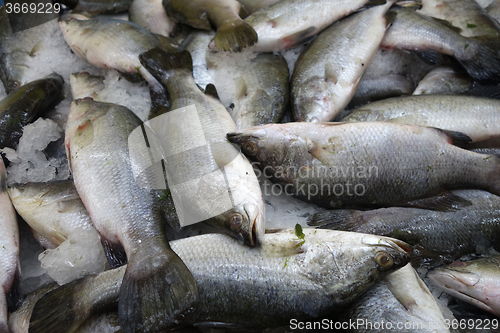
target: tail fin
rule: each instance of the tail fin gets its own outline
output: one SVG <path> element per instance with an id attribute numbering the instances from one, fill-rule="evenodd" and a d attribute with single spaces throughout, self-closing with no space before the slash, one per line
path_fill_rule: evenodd
<path id="1" fill-rule="evenodd" d="M 314 214 L 313 216 L 308 219 L 307 224 L 310 226 L 316 226 L 321 229 L 329 229 L 347 231 L 357 231 L 358 228 L 364 224 L 364 222 L 361 217 L 358 211 L 354 210 L 334 210 L 330 211 L 326 211 Z"/>
<path id="2" fill-rule="evenodd" d="M 172 70 L 177 69 L 187 69 L 191 74 L 193 68 L 191 54 L 187 51 L 183 51 L 179 53 L 167 53 L 158 48 L 154 48 L 139 55 L 139 59 L 141 63 L 147 70 L 150 73 L 159 81 L 163 83 L 174 74 Z"/>
<path id="3" fill-rule="evenodd" d="M 18 262 L 16 271 L 10 288 L 6 294 L 7 307 L 9 312 L 13 312 L 18 309 L 18 307 L 22 304 L 23 298 L 23 294 L 21 289 L 20 268 L 20 263 Z"/>
<path id="4" fill-rule="evenodd" d="M 228 51 L 239 52 L 243 49 L 251 46 L 257 43 L 258 39 L 258 36 L 255 30 L 247 23 L 241 20 L 233 21 L 218 27 L 216 34 L 214 38 L 215 47 L 219 50 L 224 51 Z"/>
<path id="5" fill-rule="evenodd" d="M 484 36 L 467 38 L 468 43 L 466 43 L 462 55 L 457 55 L 457 60 L 461 63 L 472 78 L 482 84 L 500 83 L 500 41 L 498 37 Z"/>
<path id="6" fill-rule="evenodd" d="M 198 298 L 198 292 L 196 283 L 191 273 L 179 257 L 170 248 L 166 241 L 161 251 L 138 252 L 129 258 L 129 263 L 123 281 L 120 292 L 118 309 L 121 327 L 124 333 L 140 332 L 144 333 L 164 331 L 171 327 L 182 323 L 193 310 Z"/>

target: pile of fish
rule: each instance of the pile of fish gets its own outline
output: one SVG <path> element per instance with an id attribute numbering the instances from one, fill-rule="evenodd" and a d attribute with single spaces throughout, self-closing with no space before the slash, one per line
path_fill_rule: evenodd
<path id="1" fill-rule="evenodd" d="M 500 303 L 500 65 L 500 0 L 431 0 L 411 1 L 381 0 L 99 0 L 61 1 L 35 0 L 36 5 L 52 7 L 53 13 L 14 13 L 10 2 L 0 7 L 0 79 L 6 92 L 0 91 L 0 283 L 0 333 L 85 332 L 163 332 L 175 329 L 276 330 L 281 332 L 324 329 L 358 332 L 472 332 L 499 329 Z M 23 246 L 37 242 L 44 249 L 38 258 L 43 272 L 51 278 L 28 285 L 22 262 L 34 258 Z"/>

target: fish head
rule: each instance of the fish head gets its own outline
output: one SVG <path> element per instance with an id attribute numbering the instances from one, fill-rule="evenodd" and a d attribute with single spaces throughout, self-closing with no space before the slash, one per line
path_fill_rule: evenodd
<path id="1" fill-rule="evenodd" d="M 229 211 L 223 214 L 216 219 L 220 222 L 215 221 L 211 223 L 220 229 L 224 230 L 232 236 L 238 239 L 240 243 L 244 243 L 250 246 L 259 246 L 264 236 L 265 230 L 265 215 L 264 206 L 260 207 L 259 205 L 252 203 L 245 203 L 235 207 Z"/>
<path id="2" fill-rule="evenodd" d="M 493 257 L 489 258 L 482 258 L 465 262 L 458 261 L 446 266 L 437 268 L 428 273 L 427 277 L 436 285 L 447 293 L 455 297 L 496 315 L 500 315 L 500 257 Z"/>
<path id="3" fill-rule="evenodd" d="M 293 139 L 280 124 L 269 124 L 243 129 L 239 131 L 227 134 L 227 138 L 230 142 L 239 146 L 244 154 L 252 161 L 260 162 L 266 165 L 275 166 L 280 166 L 284 160 L 289 149 L 290 144 Z"/>

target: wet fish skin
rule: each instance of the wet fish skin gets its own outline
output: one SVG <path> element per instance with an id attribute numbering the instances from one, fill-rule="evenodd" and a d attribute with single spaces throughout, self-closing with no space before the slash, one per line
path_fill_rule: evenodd
<path id="1" fill-rule="evenodd" d="M 429 272 L 427 276 L 432 282 L 447 293 L 459 299 L 474 305 L 481 309 L 492 313 L 497 316 L 500 316 L 499 278 L 500 272 L 500 256 L 496 256 L 486 257 L 475 259 L 465 262 L 458 261 L 446 266 L 437 268 Z"/>
<path id="2" fill-rule="evenodd" d="M 189 35 L 180 47 L 180 51 L 187 51 L 191 54 L 193 65 L 193 76 L 195 83 L 203 89 L 205 89 L 208 84 L 213 84 L 213 80 L 208 71 L 207 57 L 209 57 L 208 52 L 211 52 L 208 45 L 215 35 L 213 31 L 195 30 Z"/>
<path id="3" fill-rule="evenodd" d="M 465 37 L 472 37 L 486 35 L 500 36 L 500 25 L 485 12 L 475 0 L 443 0 L 422 0 L 422 8 L 418 11 L 420 14 L 444 20 L 461 30 L 460 34 Z"/>
<path id="4" fill-rule="evenodd" d="M 162 220 L 152 192 L 138 184 L 134 177 L 129 154 L 128 139 L 131 132 L 143 123 L 129 110 L 121 106 L 84 99 L 73 101 L 66 130 L 66 149 L 77 190 L 90 215 L 97 230 L 111 244 L 122 245 L 127 255 L 128 265 L 120 291 L 119 312 L 121 326 L 124 332 L 142 331 L 147 332 L 162 330 L 165 326 L 177 321 L 196 304 L 197 294 L 196 284 L 190 272 L 178 257 L 170 248 L 162 230 Z"/>
<path id="5" fill-rule="evenodd" d="M 85 72 L 81 73 L 73 73 L 70 77 L 71 92 L 73 99 L 82 99 L 88 97 L 92 98 L 94 100 L 98 101 L 98 93 L 105 89 L 104 79 L 106 79 L 102 76 L 95 76 Z"/>
<path id="6" fill-rule="evenodd" d="M 8 332 L 8 311 L 13 311 L 19 304 L 22 299 L 22 294 L 19 288 L 20 280 L 19 243 L 19 234 L 16 213 L 6 190 L 6 170 L 2 159 L 0 156 L 0 212 L 0 224 L 2 231 L 0 234 L 1 253 L 0 260 L 0 285 L 3 289 L 0 293 L 0 331 L 4 332 Z"/>
<path id="7" fill-rule="evenodd" d="M 167 15 L 163 7 L 161 0 L 133 0 L 129 10 L 129 20 L 137 24 L 153 33 L 165 36 L 166 37 L 173 37 L 177 29 L 176 23 L 169 17 Z"/>
<path id="8" fill-rule="evenodd" d="M 238 1 L 244 8 L 246 12 L 246 13 L 251 14 L 263 8 L 267 7 L 276 3 L 280 1 L 281 0 L 238 0 Z"/>
<path id="9" fill-rule="evenodd" d="M 388 49 L 394 48 L 420 52 L 427 52 L 431 51 L 455 57 L 473 79 L 485 84 L 497 83 L 500 71 L 500 44 L 497 36 L 484 36 L 465 38 L 452 29 L 441 24 L 430 18 L 422 16 L 410 9 L 398 7 L 390 10 L 396 12 L 396 18 L 387 32 L 381 44 L 381 48 Z"/>
<path id="10" fill-rule="evenodd" d="M 427 207 L 432 206 L 436 209 L 450 209 L 442 198 L 437 198 L 446 188 L 461 187 L 483 188 L 500 195 L 500 190 L 493 180 L 497 177 L 500 160 L 496 157 L 473 153 L 454 146 L 451 142 L 470 142 L 470 138 L 455 132 L 446 134 L 439 129 L 379 122 L 363 123 L 302 123 L 271 124 L 255 127 L 227 134 L 228 140 L 242 147 L 242 151 L 253 161 L 260 163 L 259 168 L 265 171 L 270 180 L 281 185 L 283 190 L 288 194 L 326 208 L 400 206 Z M 358 190 L 354 196 L 355 185 Z M 423 202 L 418 200 L 426 198 Z"/>
<path id="11" fill-rule="evenodd" d="M 225 234 L 209 234 L 191 237 L 171 242 L 171 247 L 182 259 L 193 273 L 196 279 L 200 296 L 196 311 L 187 319 L 188 323 L 211 322 L 234 323 L 245 325 L 273 327 L 287 323 L 290 318 L 308 318 L 321 316 L 336 308 L 357 298 L 377 280 L 407 264 L 409 259 L 408 244 L 384 237 L 307 228 L 303 230 L 303 243 L 298 237 L 295 229 L 286 229 L 270 234 L 266 234 L 260 248 L 250 248 Z M 35 307 L 48 310 L 53 306 L 59 307 L 56 297 L 51 300 L 45 298 L 42 305 L 40 300 Z M 112 283 L 118 289 L 121 281 L 120 268 L 100 274 L 111 275 L 115 271 L 118 276 Z M 62 286 L 58 295 L 64 295 L 62 303 L 67 304 L 67 297 L 73 299 L 72 293 L 62 291 L 68 287 Z M 111 291 L 112 287 L 94 286 L 95 292 L 91 296 L 100 294 L 99 289 L 103 287 Z M 42 322 L 33 313 L 32 321 Z M 49 323 L 55 319 L 45 315 Z"/>
<path id="12" fill-rule="evenodd" d="M 410 333 L 411 332 L 449 332 L 442 314 L 433 296 L 425 284 L 419 277 L 410 264 L 409 264 L 399 270 L 388 275 L 383 278 L 370 289 L 359 299 L 349 306 L 345 315 L 344 321 L 353 321 L 362 320 L 362 322 L 378 323 L 390 323 L 400 332 Z M 358 325 L 354 331 L 359 333 L 370 332 L 386 332 L 385 328 L 388 324 L 383 328 L 379 329 L 363 325 Z M 411 323 L 411 325 L 403 325 L 407 323 Z"/>
<path id="13" fill-rule="evenodd" d="M 320 33 L 316 39 L 310 43 L 300 55 L 295 65 L 291 81 L 292 112 L 295 121 L 311 121 L 318 122 L 331 121 L 345 108 L 357 90 L 363 74 L 374 58 L 389 22 L 384 16 L 393 2 L 389 2 L 385 5 L 374 7 L 358 13 L 338 22 Z M 355 58 L 351 54 L 356 54 Z"/>
<path id="14" fill-rule="evenodd" d="M 24 126 L 35 120 L 45 111 L 61 100 L 64 81 L 60 75 L 52 74 L 43 79 L 34 81 L 24 85 L 11 93 L 0 102 L 0 148 L 4 147 L 17 148 L 19 139 L 22 135 Z"/>
<path id="15" fill-rule="evenodd" d="M 204 177 L 187 181 L 178 186 L 177 191 L 182 194 L 189 193 L 191 211 L 202 216 L 212 216 L 213 208 L 218 206 L 224 197 L 213 188 L 229 188 L 231 193 L 231 203 L 233 208 L 207 221 L 217 228 L 234 236 L 252 246 L 257 246 L 264 233 L 265 223 L 265 208 L 259 184 L 252 166 L 247 159 L 228 143 L 225 137 L 225 133 L 236 130 L 236 125 L 227 111 L 218 99 L 202 93 L 196 85 L 192 76 L 192 61 L 188 52 L 184 51 L 179 54 L 168 54 L 155 49 L 140 55 L 141 62 L 164 86 L 171 97 L 171 105 L 169 111 L 184 108 L 191 105 L 196 106 L 197 116 L 185 116 L 184 123 L 197 122 L 203 124 L 203 134 L 206 139 L 210 138 L 210 151 L 213 157 L 212 163 L 223 167 L 228 183 L 220 184 L 221 180 L 212 178 L 210 174 Z M 176 126 L 178 133 L 182 133 L 183 139 L 176 138 L 175 151 L 187 151 L 192 148 L 186 138 L 192 137 L 192 126 L 182 127 Z M 200 165 L 196 156 L 177 154 L 176 163 L 191 168 L 192 172 L 196 172 L 195 166 Z M 191 196 L 193 186 L 198 189 L 197 195 Z M 213 146 L 221 149 L 222 153 L 217 152 Z M 226 159 L 226 152 L 230 158 Z"/>
<path id="16" fill-rule="evenodd" d="M 166 10 L 167 14 L 179 23 L 186 24 L 198 29 L 208 30 L 212 30 L 212 24 L 216 27 L 217 31 L 214 37 L 214 42 L 216 50 L 238 52 L 245 48 L 253 45 L 257 42 L 258 38 L 257 34 L 254 29 L 241 19 L 240 14 L 241 7 L 240 3 L 235 0 L 193 0 L 189 2 L 185 2 L 181 0 L 163 0 L 163 4 Z"/>
<path id="17" fill-rule="evenodd" d="M 443 67 L 438 67 L 432 70 L 421 80 L 412 95 L 433 94 L 461 94 L 470 90 L 473 86 L 473 80 L 467 75 L 447 66 L 441 66 Z"/>
<path id="18" fill-rule="evenodd" d="M 339 0 L 334 2 L 327 0 L 312 1 L 306 0 L 284 0 L 260 10 L 247 17 L 244 21 L 254 28 L 258 35 L 258 43 L 251 49 L 260 52 L 272 52 L 295 47 L 304 42 L 341 18 L 359 9 L 363 6 L 371 2 L 378 4 L 385 3 L 385 1 L 353 0 Z"/>
<path id="19" fill-rule="evenodd" d="M 494 0 L 486 9 L 487 13 L 498 22 L 500 22 L 500 1 L 496 0 Z"/>
<path id="20" fill-rule="evenodd" d="M 488 247 L 490 245 L 498 249 L 496 241 L 500 235 L 500 228 L 498 224 L 500 213 L 494 207 L 500 206 L 500 197 L 481 190 L 455 190 L 450 193 L 469 201 L 471 205 L 447 212 L 441 212 L 414 208 L 392 207 L 366 211 L 344 209 L 321 212 L 312 216 L 307 224 L 324 228 L 373 234 L 400 239 L 411 244 L 413 248 L 412 261 L 421 262 L 426 266 L 433 267 L 450 263 L 464 255 L 475 252 L 478 245 Z"/>
<path id="21" fill-rule="evenodd" d="M 354 110 L 347 116 L 341 119 L 342 122 L 381 121 L 395 123 L 434 127 L 452 131 L 462 132 L 471 138 L 473 143 L 489 140 L 493 140 L 500 135 L 500 127 L 496 127 L 500 116 L 500 101 L 493 99 L 469 96 L 439 95 L 421 95 L 419 96 L 408 96 L 392 98 L 371 103 Z"/>

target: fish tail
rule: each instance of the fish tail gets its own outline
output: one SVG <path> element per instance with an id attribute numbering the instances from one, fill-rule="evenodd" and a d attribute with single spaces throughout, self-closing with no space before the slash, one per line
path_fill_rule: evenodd
<path id="1" fill-rule="evenodd" d="M 165 241 L 161 250 L 142 249 L 129 258 L 129 262 L 120 291 L 118 309 L 120 324 L 124 333 L 137 332 L 145 333 L 163 331 L 171 327 L 183 323 L 194 309 L 198 296 L 197 285 L 191 273 L 179 257 L 171 249 Z"/>
<path id="2" fill-rule="evenodd" d="M 333 210 L 331 211 L 325 211 L 317 213 L 308 219 L 307 224 L 310 226 L 315 226 L 320 229 L 329 229 L 347 231 L 354 231 L 365 222 L 358 216 L 357 211 L 353 210 Z"/>
<path id="3" fill-rule="evenodd" d="M 228 51 L 239 52 L 243 49 L 251 46 L 257 43 L 258 39 L 258 36 L 255 30 L 247 23 L 242 20 L 237 20 L 220 26 L 217 30 L 216 34 L 214 38 L 215 47 L 219 50 L 224 51 Z"/>
<path id="4" fill-rule="evenodd" d="M 20 264 L 18 261 L 17 269 L 14 275 L 14 277 L 10 288 L 6 294 L 7 307 L 9 312 L 13 312 L 17 310 L 22 303 L 23 299 L 23 294 L 21 289 Z"/>
<path id="5" fill-rule="evenodd" d="M 141 63 L 146 69 L 150 73 L 159 81 L 163 83 L 169 78 L 175 74 L 171 71 L 174 69 L 187 69 L 191 73 L 193 68 L 191 54 L 187 51 L 176 53 L 167 53 L 158 48 L 153 48 L 139 55 L 139 59 Z"/>
<path id="6" fill-rule="evenodd" d="M 498 37 L 482 36 L 468 38 L 464 46 L 463 56 L 456 57 L 472 78 L 481 83 L 486 84 L 496 83 L 500 82 L 500 41 Z"/>

